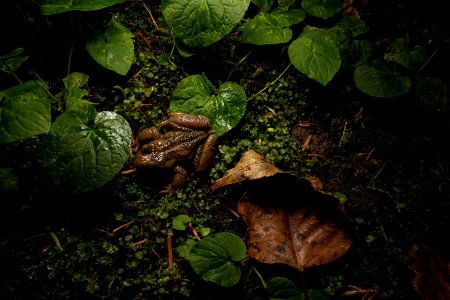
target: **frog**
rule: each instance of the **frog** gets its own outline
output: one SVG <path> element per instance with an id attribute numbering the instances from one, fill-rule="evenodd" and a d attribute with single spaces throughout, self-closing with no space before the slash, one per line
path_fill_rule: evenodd
<path id="1" fill-rule="evenodd" d="M 210 119 L 204 115 L 173 112 L 168 114 L 167 119 L 159 123 L 161 127 L 165 127 L 170 129 L 164 133 L 153 126 L 140 131 L 135 141 L 135 156 L 133 164 L 136 168 L 151 168 L 170 169 L 174 171 L 174 176 L 172 182 L 167 185 L 161 192 L 171 196 L 175 191 L 183 186 L 188 176 L 187 170 L 181 164 L 186 161 L 192 163 L 194 173 L 201 172 L 209 168 L 212 162 L 217 142 L 217 136 L 214 131 L 210 128 Z"/>

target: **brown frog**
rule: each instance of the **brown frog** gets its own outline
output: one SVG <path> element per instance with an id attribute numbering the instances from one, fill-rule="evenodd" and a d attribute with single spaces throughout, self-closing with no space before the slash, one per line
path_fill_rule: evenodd
<path id="1" fill-rule="evenodd" d="M 133 165 L 138 168 L 142 167 L 173 168 L 175 172 L 174 180 L 161 192 L 172 195 L 175 190 L 181 187 L 184 183 L 187 175 L 186 171 L 179 163 L 183 161 L 192 161 L 194 173 L 200 171 L 207 169 L 210 165 L 214 156 L 214 152 L 217 138 L 213 131 L 209 129 L 210 121 L 206 116 L 181 113 L 170 113 L 168 119 L 159 124 L 172 129 L 166 133 L 160 133 L 156 127 L 153 127 L 142 130 L 138 135 L 135 142 L 135 149 L 136 153 Z"/>

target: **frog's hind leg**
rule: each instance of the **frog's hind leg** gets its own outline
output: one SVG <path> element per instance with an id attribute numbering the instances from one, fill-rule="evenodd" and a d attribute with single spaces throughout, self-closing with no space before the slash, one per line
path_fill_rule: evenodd
<path id="1" fill-rule="evenodd" d="M 159 192 L 161 193 L 168 194 L 168 196 L 172 196 L 175 191 L 181 187 L 182 187 L 186 179 L 187 175 L 187 171 L 181 166 L 176 166 L 174 169 L 175 173 L 174 177 L 171 183 L 167 185 L 164 189 Z"/>

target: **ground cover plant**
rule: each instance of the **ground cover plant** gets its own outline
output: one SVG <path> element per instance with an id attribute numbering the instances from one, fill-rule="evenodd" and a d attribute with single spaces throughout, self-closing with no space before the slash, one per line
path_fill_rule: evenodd
<path id="1" fill-rule="evenodd" d="M 3 3 L 0 57 L 0 190 L 2 202 L 0 252 L 2 270 L 1 299 L 53 298 L 64 299 L 329 299 L 445 299 L 450 294 L 448 268 L 449 188 L 447 142 L 449 129 L 448 76 L 449 33 L 436 3 L 423 8 L 402 0 L 386 3 L 375 1 L 154 1 L 42 1 L 22 0 Z M 212 168 L 195 174 L 187 161 L 185 166 L 189 173 L 183 186 L 172 194 L 159 193 L 174 174 L 169 170 L 135 168 L 133 140 L 142 129 L 159 125 L 172 111 L 205 115 L 218 138 Z"/>

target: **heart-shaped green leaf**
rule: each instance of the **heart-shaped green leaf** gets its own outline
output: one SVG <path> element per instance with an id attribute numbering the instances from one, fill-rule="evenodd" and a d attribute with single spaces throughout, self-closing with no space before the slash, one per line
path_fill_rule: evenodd
<path id="1" fill-rule="evenodd" d="M 24 83 L 0 92 L 0 143 L 8 143 L 31 137 L 40 134 L 48 133 L 51 123 L 51 112 L 50 101 L 44 89 L 36 81 L 29 81 Z"/>
<path id="2" fill-rule="evenodd" d="M 66 191 L 77 192 L 85 192 L 99 188 L 111 180 L 120 170 L 128 157 L 128 152 L 131 141 L 131 129 L 127 121 L 122 117 L 114 112 L 106 111 L 100 112 L 92 119 L 91 115 L 79 110 L 69 110 L 57 118 L 52 126 L 51 131 L 43 148 L 44 152 L 45 164 L 56 186 Z"/>
<path id="3" fill-rule="evenodd" d="M 200 75 L 193 75 L 182 79 L 177 86 L 170 100 L 170 104 L 169 111 L 174 112 L 181 112 L 193 114 L 199 114 L 207 116 L 211 122 L 211 127 L 215 132 L 218 137 L 235 127 L 243 116 L 246 108 L 246 95 L 244 90 L 239 84 L 232 82 L 226 82 L 220 86 L 215 95 L 211 95 L 213 92 L 204 77 Z"/>
<path id="4" fill-rule="evenodd" d="M 302 0 L 301 4 L 303 9 L 309 14 L 313 16 L 321 18 L 327 20 L 341 11 L 341 0 Z"/>
<path id="5" fill-rule="evenodd" d="M 182 43 L 190 47 L 206 47 L 218 41 L 232 31 L 237 24 L 243 17 L 251 1 L 245 0 L 163 0 L 161 2 L 162 10 L 165 20 L 172 30 L 176 38 Z"/>
<path id="6" fill-rule="evenodd" d="M 98 63 L 104 67 L 121 75 L 126 75 L 132 64 L 134 57 L 134 44 L 132 39 L 133 35 L 129 30 L 113 18 L 106 28 L 104 32 L 95 34 L 94 37 L 86 41 L 86 48 L 88 52 L 94 59 Z"/>
<path id="7" fill-rule="evenodd" d="M 241 274 L 240 267 L 235 263 L 243 260 L 246 256 L 246 247 L 244 242 L 240 237 L 228 232 L 224 232 L 211 235 L 199 241 L 193 246 L 189 255 L 189 260 L 191 265 L 195 272 L 201 276 L 205 281 L 209 281 L 225 287 L 233 286 L 239 282 Z"/>
<path id="8" fill-rule="evenodd" d="M 94 1 L 90 0 L 69 0 L 71 1 L 63 0 L 44 0 L 40 5 L 42 15 L 50 15 L 62 13 L 64 12 L 76 10 L 81 11 L 90 11 L 97 10 L 111 6 L 120 3 L 122 3 L 126 0 L 98 0 Z"/>
<path id="9" fill-rule="evenodd" d="M 405 72 L 402 66 L 396 63 L 385 60 L 375 60 L 375 61 L 358 66 L 355 70 L 354 75 L 354 80 L 358 89 L 370 96 L 384 98 L 391 98 L 400 96 L 406 94 L 411 87 L 411 81 L 409 77 L 405 75 Z"/>
<path id="10" fill-rule="evenodd" d="M 308 29 L 298 38 L 291 43 L 288 48 L 288 55 L 293 65 L 302 73 L 324 85 L 328 84 L 328 83 L 338 71 L 341 64 L 341 60 L 339 50 L 335 44 L 331 41 L 329 39 L 326 34 L 322 34 L 320 30 L 316 29 Z"/>

